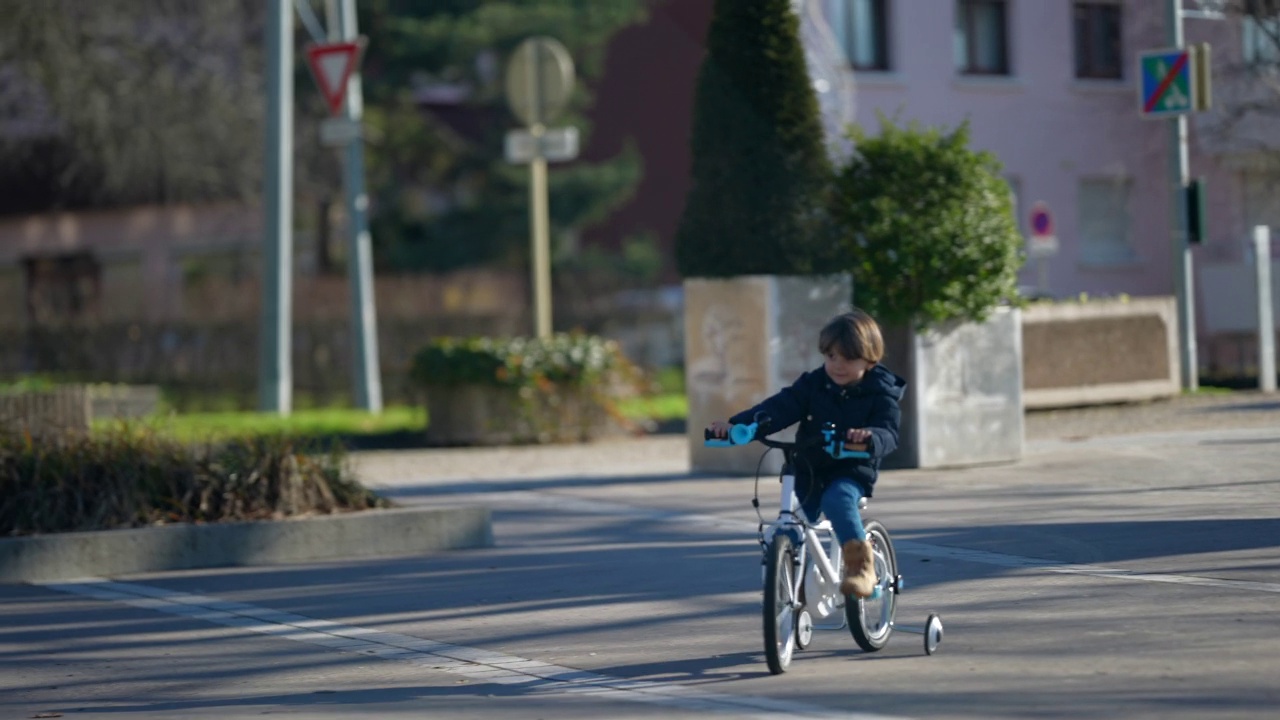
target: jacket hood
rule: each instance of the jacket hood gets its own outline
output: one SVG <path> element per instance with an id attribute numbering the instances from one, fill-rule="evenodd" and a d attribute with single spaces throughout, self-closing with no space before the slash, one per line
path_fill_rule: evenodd
<path id="1" fill-rule="evenodd" d="M 854 386 L 848 389 L 852 392 L 865 395 L 880 394 L 890 396 L 896 401 L 901 401 L 906 389 L 906 380 L 881 365 L 877 364 Z M 825 369 L 819 368 L 818 372 L 828 386 L 834 390 L 839 389 L 825 373 Z"/>

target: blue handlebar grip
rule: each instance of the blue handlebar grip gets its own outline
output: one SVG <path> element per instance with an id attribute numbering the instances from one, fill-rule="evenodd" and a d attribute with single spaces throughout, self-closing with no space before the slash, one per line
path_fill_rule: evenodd
<path id="1" fill-rule="evenodd" d="M 754 440 L 758 424 L 753 423 L 748 425 L 736 424 L 731 426 L 728 439 L 710 437 L 709 431 L 704 432 L 704 446 L 711 447 L 727 447 L 747 444 Z"/>
<path id="2" fill-rule="evenodd" d="M 729 436 L 733 444 L 747 444 L 754 440 L 758 426 L 755 422 L 747 425 L 733 425 L 730 430 Z"/>

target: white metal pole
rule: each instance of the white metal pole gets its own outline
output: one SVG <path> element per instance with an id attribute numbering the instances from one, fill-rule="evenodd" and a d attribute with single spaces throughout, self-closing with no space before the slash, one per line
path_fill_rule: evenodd
<path id="1" fill-rule="evenodd" d="M 291 413 L 292 390 L 291 354 L 292 294 L 292 130 L 293 81 L 292 6 L 289 0 L 269 0 L 266 23 L 266 132 L 264 192 L 264 231 L 259 383 L 259 406 L 262 411 L 287 415 Z"/>
<path id="2" fill-rule="evenodd" d="M 348 270 L 351 301 L 354 398 L 357 406 L 374 414 L 382 412 L 383 404 L 377 336 L 377 323 L 373 284 L 371 238 L 367 227 L 368 197 L 365 191 L 363 141 L 358 132 L 345 148 L 344 183 L 346 191 L 349 239 Z M 354 42 L 358 37 L 355 0 L 342 0 L 336 18 L 330 18 L 331 27 L 337 27 L 339 39 Z M 345 114 L 348 121 L 358 126 L 362 118 L 362 86 L 358 70 L 351 74 L 345 93 Z"/>
<path id="3" fill-rule="evenodd" d="M 1258 225 L 1254 231 L 1254 236 L 1258 306 L 1259 358 L 1259 389 L 1264 392 L 1275 392 L 1277 388 L 1275 342 L 1275 325 L 1273 313 L 1271 274 L 1271 249 L 1270 228 L 1265 225 Z"/>
<path id="4" fill-rule="evenodd" d="M 1172 193 L 1172 243 L 1180 341 L 1181 377 L 1183 390 L 1194 391 L 1198 388 L 1198 359 L 1194 305 L 1194 291 L 1192 257 L 1188 239 L 1185 189 L 1190 177 L 1187 141 L 1187 120 L 1185 114 L 1180 114 L 1169 121 L 1170 132 L 1169 147 L 1169 177 Z M 1167 32 L 1169 45 L 1182 49 L 1184 42 L 1181 0 L 1167 0 Z"/>

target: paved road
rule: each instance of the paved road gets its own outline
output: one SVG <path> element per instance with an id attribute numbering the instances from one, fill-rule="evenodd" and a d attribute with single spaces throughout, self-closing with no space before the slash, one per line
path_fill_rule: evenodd
<path id="1" fill-rule="evenodd" d="M 862 654 L 844 631 L 822 633 L 781 678 L 768 675 L 760 650 L 759 556 L 749 478 L 690 476 L 681 439 L 662 437 L 570 447 L 368 454 L 356 465 L 369 481 L 403 502 L 442 505 L 483 502 L 494 508 L 497 547 L 407 559 L 183 572 L 46 586 L 0 586 L 0 718 L 25 718 L 49 711 L 80 718 L 261 717 L 589 718 L 838 717 L 988 718 L 992 717 L 1273 718 L 1280 703 L 1280 592 L 1280 422 L 1255 422 L 1275 401 L 1255 397 L 1142 408 L 1146 418 L 1107 416 L 1128 433 L 1103 432 L 1068 412 L 1049 430 L 1028 419 L 1028 457 L 1016 464 L 959 470 L 887 472 L 872 509 L 893 530 L 909 588 L 901 597 L 900 622 L 940 612 L 948 631 L 939 655 L 925 657 L 915 636 L 899 635 L 882 653 Z M 765 481 L 760 494 L 771 503 L 773 484 Z"/>

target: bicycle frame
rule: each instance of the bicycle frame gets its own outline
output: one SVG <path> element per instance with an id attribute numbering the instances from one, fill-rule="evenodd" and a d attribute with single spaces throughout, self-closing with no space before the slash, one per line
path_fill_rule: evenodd
<path id="1" fill-rule="evenodd" d="M 811 609 L 821 620 L 843 609 L 843 596 L 839 591 L 841 573 L 838 567 L 841 561 L 839 544 L 834 535 L 829 520 L 811 524 L 805 516 L 796 493 L 794 473 L 784 470 L 781 476 L 778 518 L 762 532 L 762 547 L 766 549 L 778 531 L 795 531 L 803 541 L 799 545 L 791 597 L 794 608 L 799 609 L 802 589 Z M 827 532 L 831 548 L 830 556 L 825 549 L 818 532 Z M 842 629 L 847 625 L 841 612 L 839 625 L 824 629 Z"/>

